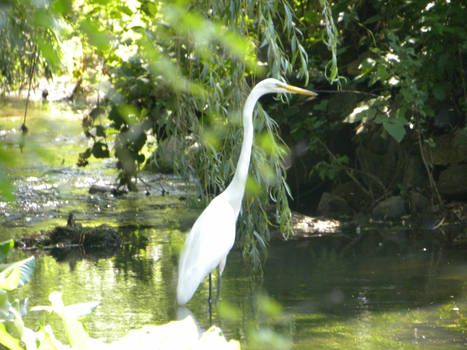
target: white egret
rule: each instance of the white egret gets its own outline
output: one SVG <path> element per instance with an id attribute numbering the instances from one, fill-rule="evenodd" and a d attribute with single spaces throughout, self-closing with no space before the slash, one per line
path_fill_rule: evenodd
<path id="1" fill-rule="evenodd" d="M 195 222 L 186 240 L 179 262 L 177 293 L 177 301 L 179 305 L 184 305 L 189 301 L 204 278 L 218 267 L 220 277 L 225 267 L 227 256 L 235 241 L 236 222 L 239 214 L 247 180 L 253 139 L 253 113 L 254 107 L 260 97 L 270 93 L 290 93 L 301 94 L 316 97 L 316 93 L 287 84 L 272 78 L 268 78 L 257 84 L 252 90 L 247 98 L 243 111 L 243 119 L 244 135 L 240 155 L 235 173 L 231 182 L 225 190 L 211 201 Z"/>

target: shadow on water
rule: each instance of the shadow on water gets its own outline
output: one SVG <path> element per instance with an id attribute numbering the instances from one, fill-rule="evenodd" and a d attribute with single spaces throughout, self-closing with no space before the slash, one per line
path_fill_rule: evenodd
<path id="1" fill-rule="evenodd" d="M 282 345 L 298 349 L 459 349 L 466 347 L 467 282 L 467 258 L 465 251 L 449 249 L 435 242 L 416 239 L 404 232 L 387 230 L 381 231 L 364 231 L 357 241 L 355 234 L 271 243 L 262 277 L 256 274 L 243 262 L 240 251 L 234 249 L 229 255 L 223 278 L 220 300 L 213 307 L 212 322 L 222 328 L 227 337 L 241 340 L 246 348 L 271 349 Z M 34 252 L 37 256 L 36 271 L 31 281 L 16 293 L 17 298 L 29 297 L 32 306 L 49 304 L 48 297 L 52 291 L 62 290 L 65 304 L 96 301 L 100 304 L 91 316 L 82 321 L 91 336 L 110 341 L 120 338 L 130 330 L 150 324 L 161 324 L 176 319 L 179 312 L 192 313 L 201 329 L 209 329 L 208 282 L 204 281 L 184 311 L 175 306 L 175 292 L 178 258 L 186 235 L 199 212 L 187 209 L 184 201 L 178 198 L 188 190 L 178 178 L 143 173 L 145 182 L 149 185 L 149 197 L 142 191 L 117 198 L 107 192 L 92 194 L 87 192 L 92 183 L 111 187 L 116 173 L 111 163 L 99 161 L 84 169 L 77 168 L 74 164 L 81 145 L 79 119 L 73 118 L 62 121 L 59 116 L 54 116 L 71 134 L 66 137 L 68 146 L 62 149 L 63 131 L 47 130 L 48 138 L 57 139 L 49 144 L 49 152 L 60 154 L 59 159 L 46 157 L 40 161 L 14 163 L 7 169 L 14 180 L 16 201 L 0 203 L 0 239 L 22 237 L 35 231 L 46 230 L 65 223 L 69 212 L 73 211 L 78 222 L 88 226 L 111 225 L 129 237 L 123 246 L 104 249 L 58 249 L 52 252 L 39 250 Z M 0 118 L 1 140 L 14 147 L 15 139 L 11 119 Z M 41 316 L 30 312 L 26 318 L 27 325 L 36 327 Z M 30 253 L 17 251 L 10 259 L 17 260 Z M 60 329 L 59 321 L 51 319 L 52 327 Z M 37 126 L 29 130 L 40 130 L 41 118 L 37 117 Z M 169 195 L 163 196 L 160 184 Z"/>
<path id="2" fill-rule="evenodd" d="M 265 266 L 263 278 L 253 287 L 247 282 L 239 289 L 238 277 L 230 274 L 243 270 L 241 260 L 237 255 L 230 262 L 230 269 L 226 270 L 224 301 L 233 302 L 234 307 L 247 313 L 246 320 L 267 319 L 268 315 L 245 302 L 245 295 L 255 299 L 255 295 L 265 294 L 277 301 L 282 307 L 281 316 L 271 327 L 290 337 L 298 348 L 302 346 L 313 348 L 380 348 L 385 346 L 400 348 L 410 348 L 413 344 L 425 348 L 455 348 L 466 345 L 465 312 L 467 305 L 467 258 L 464 251 L 452 250 L 435 244 L 431 246 L 415 241 L 403 241 L 400 245 L 395 243 L 394 236 L 411 237 L 406 232 L 394 233 L 388 230 L 384 233 L 389 239 L 381 239 L 380 232 L 366 232 L 358 245 L 348 248 L 350 240 L 345 237 L 334 237 L 285 242 L 276 242 L 269 248 L 269 258 Z M 458 310 L 463 310 L 464 317 L 458 314 Z M 456 332 L 454 325 L 461 327 Z"/>

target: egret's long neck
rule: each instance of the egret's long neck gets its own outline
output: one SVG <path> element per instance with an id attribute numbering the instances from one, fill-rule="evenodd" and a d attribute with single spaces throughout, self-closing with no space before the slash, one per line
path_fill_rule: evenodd
<path id="1" fill-rule="evenodd" d="M 253 141 L 254 128 L 253 125 L 253 112 L 256 103 L 263 93 L 257 90 L 253 89 L 249 95 L 244 106 L 243 113 L 243 126 L 244 130 L 241 151 L 234 176 L 231 182 L 224 192 L 238 216 L 240 210 L 245 190 L 246 183 L 248 176 L 249 166 Z"/>

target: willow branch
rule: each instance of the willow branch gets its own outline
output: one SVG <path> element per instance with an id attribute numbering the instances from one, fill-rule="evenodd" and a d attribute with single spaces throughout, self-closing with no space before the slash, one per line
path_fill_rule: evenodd
<path id="1" fill-rule="evenodd" d="M 21 127 L 23 134 L 27 132 L 26 121 L 28 106 L 30 98 L 30 92 L 33 78 L 35 69 L 37 53 L 37 46 L 34 46 L 33 57 L 33 58 L 29 74 L 29 79 L 28 92 L 25 106 L 25 110 L 24 114 L 23 123 Z"/>

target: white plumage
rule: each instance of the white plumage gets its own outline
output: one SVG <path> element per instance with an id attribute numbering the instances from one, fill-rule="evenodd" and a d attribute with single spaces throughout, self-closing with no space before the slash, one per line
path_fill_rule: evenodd
<path id="1" fill-rule="evenodd" d="M 179 268 L 179 282 L 177 288 L 177 301 L 179 305 L 183 305 L 189 301 L 200 284 L 209 273 L 210 273 L 219 265 L 219 272 L 222 273 L 226 261 L 227 255 L 234 243 L 235 239 L 235 231 L 236 217 L 233 209 L 230 205 L 222 196 L 218 196 L 213 200 L 196 221 L 191 231 L 186 240 L 184 249 L 180 259 Z"/>
<path id="2" fill-rule="evenodd" d="M 275 79 L 270 78 L 262 81 L 253 88 L 246 101 L 243 111 L 243 121 L 244 133 L 241 151 L 234 177 L 226 190 L 214 198 L 197 219 L 188 235 L 180 258 L 178 274 L 177 295 L 177 303 L 181 305 L 186 304 L 192 297 L 199 285 L 207 275 L 219 267 L 219 276 L 223 272 L 228 254 L 234 244 L 236 223 L 244 193 L 247 179 L 253 141 L 253 124 L 252 120 L 254 107 L 260 97 L 268 93 L 296 93 L 316 97 L 316 93 L 286 84 Z"/>

